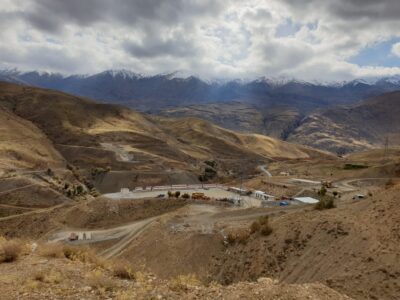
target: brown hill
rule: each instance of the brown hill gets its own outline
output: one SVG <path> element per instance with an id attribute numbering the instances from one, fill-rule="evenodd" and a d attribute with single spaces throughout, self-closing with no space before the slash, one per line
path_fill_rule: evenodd
<path id="1" fill-rule="evenodd" d="M 199 118 L 213 123 L 224 128 L 245 133 L 258 133 L 276 138 L 285 139 L 287 134 L 302 119 L 302 115 L 297 109 L 282 106 L 270 107 L 257 107 L 250 104 L 239 102 L 231 102 L 227 103 L 218 103 L 186 106 L 167 109 L 158 114 L 168 117 L 190 117 Z"/>
<path id="2" fill-rule="evenodd" d="M 149 172 L 160 179 L 153 183 L 161 183 L 169 180 L 168 176 L 182 172 L 198 174 L 202 172 L 203 161 L 208 160 L 216 161 L 222 173 L 237 167 L 238 160 L 250 170 L 254 170 L 256 166 L 272 158 L 290 159 L 295 158 L 307 158 L 315 156 L 326 156 L 326 154 L 298 145 L 293 145 L 260 135 L 246 135 L 223 129 L 207 122 L 191 118 L 181 119 L 153 118 L 119 106 L 98 103 L 59 92 L 15 85 L 0 82 L 0 105 L 7 107 L 17 116 L 33 123 L 54 143 L 55 147 L 69 163 L 88 170 L 95 168 L 110 166 L 113 171 L 125 170 L 145 174 Z M 10 135 L 18 135 L 11 131 Z"/>
<path id="3" fill-rule="evenodd" d="M 337 107 L 321 110 L 312 114 L 302 121 L 301 125 L 292 132 L 288 138 L 289 142 L 297 142 L 317 148 L 339 153 L 344 153 L 363 150 L 378 147 L 382 148 L 387 136 L 390 143 L 399 145 L 400 139 L 400 103 L 400 92 L 393 92 L 378 96 L 349 107 Z"/>
<path id="4" fill-rule="evenodd" d="M 63 165 L 63 158 L 54 148 L 52 142 L 35 126 L 30 122 L 19 117 L 9 111 L 0 105 L 0 169 L 37 168 L 57 167 Z"/>
<path id="5" fill-rule="evenodd" d="M 274 277 L 288 283 L 322 282 L 338 291 L 358 299 L 398 299 L 400 295 L 400 287 L 398 279 L 400 275 L 399 257 L 400 253 L 400 209 L 397 196 L 400 191 L 400 185 L 386 189 L 374 191 L 374 196 L 368 199 L 341 205 L 337 208 L 324 211 L 311 210 L 306 212 L 296 212 L 272 219 L 273 233 L 267 237 L 253 234 L 245 244 L 241 243 L 229 248 L 230 255 L 226 255 L 223 260 L 219 260 L 216 273 L 219 279 L 226 283 L 245 280 L 261 276 Z"/>
<path id="6" fill-rule="evenodd" d="M 128 262 L 112 261 L 106 262 L 95 256 L 92 252 L 69 250 L 75 257 L 66 258 L 63 252 L 68 248 L 63 249 L 55 245 L 39 245 L 36 251 L 30 252 L 32 244 L 19 241 L 7 241 L 0 238 L 0 247 L 13 245 L 14 250 L 21 253 L 14 262 L 2 263 L 2 253 L 0 253 L 0 291 L 4 300 L 19 299 L 39 300 L 44 299 L 136 299 L 140 300 L 151 299 L 244 299 L 248 300 L 259 299 L 269 300 L 276 299 L 290 299 L 294 300 L 309 299 L 334 300 L 345 300 L 349 298 L 321 284 L 281 284 L 269 278 L 262 278 L 257 282 L 253 283 L 245 282 L 226 287 L 216 284 L 205 286 L 193 276 L 180 276 L 170 280 L 161 280 L 148 273 L 135 272 Z"/>

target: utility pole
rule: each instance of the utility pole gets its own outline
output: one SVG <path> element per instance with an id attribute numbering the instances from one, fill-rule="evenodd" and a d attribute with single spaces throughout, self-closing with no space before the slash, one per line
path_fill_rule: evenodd
<path id="1" fill-rule="evenodd" d="M 389 149 L 389 140 L 388 136 L 385 137 L 384 148 L 384 157 L 382 158 L 386 159 L 388 155 Z"/>

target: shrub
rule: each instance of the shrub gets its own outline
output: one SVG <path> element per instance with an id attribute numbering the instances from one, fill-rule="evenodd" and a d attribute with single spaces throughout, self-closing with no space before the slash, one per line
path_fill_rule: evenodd
<path id="1" fill-rule="evenodd" d="M 91 272 L 86 276 L 88 284 L 93 288 L 94 288 L 101 291 L 111 291 L 114 289 L 115 285 L 114 281 L 111 279 L 105 276 L 102 271 L 97 269 Z"/>
<path id="2" fill-rule="evenodd" d="M 262 235 L 267 236 L 271 234 L 273 230 L 271 226 L 267 223 L 266 223 L 261 226 L 261 230 L 260 231 Z"/>
<path id="3" fill-rule="evenodd" d="M 179 198 L 181 193 L 180 191 L 176 191 L 175 194 L 175 198 Z"/>
<path id="4" fill-rule="evenodd" d="M 258 232 L 261 228 L 261 226 L 259 222 L 255 221 L 251 224 L 250 229 L 250 231 L 252 234 Z"/>
<path id="5" fill-rule="evenodd" d="M 190 274 L 188 275 L 180 275 L 172 279 L 169 283 L 169 288 L 173 291 L 178 292 L 187 291 L 189 287 L 198 286 L 201 284 L 200 282 L 195 275 Z"/>
<path id="6" fill-rule="evenodd" d="M 343 169 L 348 170 L 354 170 L 368 168 L 368 166 L 364 165 L 352 164 L 348 163 L 344 165 Z"/>
<path id="7" fill-rule="evenodd" d="M 135 274 L 132 270 L 130 266 L 125 262 L 115 262 L 113 266 L 112 267 L 113 275 L 116 277 L 123 279 L 134 280 L 135 278 Z"/>
<path id="8" fill-rule="evenodd" d="M 234 232 L 229 232 L 226 237 L 226 239 L 229 244 L 233 244 L 236 240 L 236 234 L 232 233 Z"/>
<path id="9" fill-rule="evenodd" d="M 317 204 L 316 202 L 315 209 L 319 210 L 330 209 L 331 209 L 336 207 L 334 201 L 335 200 L 331 197 L 323 197 Z"/>
<path id="10" fill-rule="evenodd" d="M 105 264 L 105 260 L 96 255 L 96 254 L 92 249 L 85 247 L 79 247 L 67 245 L 66 244 L 63 248 L 63 250 L 64 256 L 68 259 L 75 261 L 80 261 L 86 263 L 91 263 L 96 265 L 96 266 L 104 268 L 106 263 Z"/>
<path id="11" fill-rule="evenodd" d="M 325 196 L 327 192 L 327 190 L 325 186 L 322 186 L 320 190 L 319 192 L 318 190 L 318 194 L 322 196 Z"/>
<path id="12" fill-rule="evenodd" d="M 333 195 L 335 198 L 338 194 L 338 192 L 337 191 L 333 191 Z"/>
<path id="13" fill-rule="evenodd" d="M 173 194 L 171 191 L 168 191 L 167 193 L 169 198 L 171 198 Z"/>
<path id="14" fill-rule="evenodd" d="M 5 262 L 12 262 L 18 259 L 19 256 L 22 250 L 22 243 L 19 241 L 9 241 L 5 240 L 1 242 L 0 247 L 0 263 Z"/>
<path id="15" fill-rule="evenodd" d="M 49 258 L 65 258 L 63 246 L 61 244 L 55 243 L 50 243 L 52 244 L 47 244 L 41 245 L 38 251 L 39 255 Z"/>
<path id="16" fill-rule="evenodd" d="M 250 227 L 250 233 L 255 233 L 259 231 L 262 235 L 267 236 L 271 234 L 273 230 L 271 226 L 269 224 L 269 219 L 268 215 L 266 215 L 258 218 L 258 220 L 253 222 Z"/>
<path id="17" fill-rule="evenodd" d="M 247 231 L 249 230 L 244 230 L 237 232 L 236 236 L 236 240 L 241 244 L 246 244 L 250 236 L 249 232 Z"/>
<path id="18" fill-rule="evenodd" d="M 78 195 L 82 194 L 84 190 L 82 186 L 80 185 L 79 184 L 76 188 L 76 194 Z"/>
<path id="19" fill-rule="evenodd" d="M 182 196 L 182 198 L 187 199 L 191 198 L 189 197 L 191 196 L 187 193 L 184 193 Z"/>
<path id="20" fill-rule="evenodd" d="M 47 271 L 42 270 L 42 271 L 37 272 L 33 275 L 33 279 L 37 281 L 46 283 L 55 284 L 62 282 L 63 278 L 62 274 L 53 270 L 45 270 Z"/>
<path id="21" fill-rule="evenodd" d="M 259 221 L 260 225 L 263 225 L 268 224 L 269 220 L 269 216 L 267 215 L 263 216 L 262 216 L 258 218 L 258 223 Z"/>

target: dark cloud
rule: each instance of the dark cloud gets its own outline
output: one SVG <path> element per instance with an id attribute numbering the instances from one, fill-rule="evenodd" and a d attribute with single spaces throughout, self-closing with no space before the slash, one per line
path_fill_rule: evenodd
<path id="1" fill-rule="evenodd" d="M 396 0 L 282 0 L 294 9 L 294 11 L 306 13 L 319 12 L 323 11 L 326 14 L 334 16 L 341 20 L 354 21 L 358 21 L 361 19 L 368 19 L 373 22 L 379 20 L 387 21 L 393 19 L 398 21 L 400 14 L 400 1 Z"/>
<path id="2" fill-rule="evenodd" d="M 320 73 L 329 78 L 345 75 L 374 74 L 378 72 L 395 72 L 387 69 L 374 70 L 350 64 L 345 61 L 372 44 L 388 40 L 400 35 L 397 29 L 400 25 L 400 0 L 182 0 L 0 0 L 0 39 L 0 64 L 13 65 L 24 68 L 44 69 L 69 73 L 95 72 L 109 68 L 125 67 L 144 73 L 155 73 L 170 72 L 178 69 L 207 77 L 253 77 L 265 75 L 278 76 L 282 74 L 305 77 Z M 279 28 L 286 28 L 285 34 L 279 34 Z"/>
<path id="3" fill-rule="evenodd" d="M 184 32 L 180 32 L 172 35 L 172 37 L 165 38 L 157 36 L 147 36 L 140 41 L 136 41 L 128 40 L 123 43 L 124 50 L 135 57 L 140 58 L 149 58 L 167 56 L 182 58 L 198 54 L 199 49 L 195 45 L 197 44 L 185 36 Z"/>
<path id="4" fill-rule="evenodd" d="M 39 29 L 54 32 L 59 30 L 61 26 L 68 24 L 76 24 L 80 26 L 88 26 L 100 22 L 110 22 L 111 24 L 136 25 L 142 22 L 152 22 L 169 26 L 197 17 L 212 16 L 218 14 L 223 8 L 221 1 L 213 0 L 177 0 L 173 1 L 157 0 L 136 0 L 132 1 L 128 0 L 53 0 L 33 0 L 32 8 L 26 13 L 27 19 L 32 25 Z"/>

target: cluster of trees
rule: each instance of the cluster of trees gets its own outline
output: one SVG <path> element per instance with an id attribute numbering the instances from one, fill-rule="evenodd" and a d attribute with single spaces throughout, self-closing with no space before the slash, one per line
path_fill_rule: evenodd
<path id="1" fill-rule="evenodd" d="M 184 199 L 189 199 L 190 197 L 191 196 L 187 193 L 185 193 L 181 195 L 181 192 L 179 191 L 174 192 L 170 191 L 168 191 L 168 197 L 171 198 L 178 198 L 180 197 Z"/>

